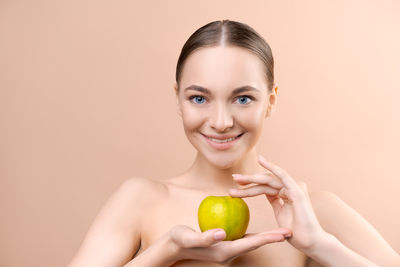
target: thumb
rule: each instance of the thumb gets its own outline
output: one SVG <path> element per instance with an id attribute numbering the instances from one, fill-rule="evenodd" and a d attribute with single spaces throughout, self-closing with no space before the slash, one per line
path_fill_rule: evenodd
<path id="1" fill-rule="evenodd" d="M 226 235 L 225 231 L 220 228 L 211 229 L 203 232 L 197 232 L 189 227 L 182 225 L 178 225 L 173 228 L 171 232 L 172 238 L 179 246 L 184 248 L 201 247 L 207 247 L 224 239 L 225 239 Z"/>
<path id="2" fill-rule="evenodd" d="M 217 228 L 213 229 L 210 229 L 199 234 L 201 235 L 200 238 L 199 243 L 196 245 L 199 247 L 207 247 L 220 241 L 224 240 L 226 236 L 225 230 L 221 228 Z"/>
<path id="3" fill-rule="evenodd" d="M 192 232 L 188 234 L 183 237 L 183 241 L 184 247 L 188 248 L 193 247 L 207 247 L 213 245 L 213 244 L 223 240 L 226 236 L 225 230 L 218 228 L 215 229 L 211 229 L 201 233 L 197 232 Z"/>

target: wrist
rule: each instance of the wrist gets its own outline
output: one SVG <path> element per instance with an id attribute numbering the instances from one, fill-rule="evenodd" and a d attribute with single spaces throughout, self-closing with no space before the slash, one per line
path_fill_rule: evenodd
<path id="1" fill-rule="evenodd" d="M 161 245 L 161 247 L 164 251 L 165 258 L 166 262 L 172 265 L 174 263 L 180 260 L 182 260 L 180 247 L 174 242 L 169 232 L 163 236 L 160 241 Z"/>
<path id="2" fill-rule="evenodd" d="M 337 238 L 333 235 L 329 233 L 325 232 L 317 239 L 317 240 L 314 244 L 305 251 L 304 252 L 306 255 L 312 258 L 318 258 L 320 254 L 324 251 L 328 251 L 330 247 L 334 246 L 336 242 L 338 242 Z"/>

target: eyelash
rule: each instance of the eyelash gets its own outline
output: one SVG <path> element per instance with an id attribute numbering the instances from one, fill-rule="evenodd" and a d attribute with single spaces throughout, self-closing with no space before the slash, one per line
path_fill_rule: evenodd
<path id="1" fill-rule="evenodd" d="M 255 98 L 251 96 L 247 95 L 240 95 L 242 96 L 238 96 L 237 98 L 246 97 L 250 99 L 251 99 L 251 101 L 245 104 L 242 105 L 247 105 L 253 101 L 255 100 Z M 187 98 L 191 101 L 191 102 L 195 104 L 200 104 L 198 103 L 193 102 L 193 99 L 197 97 L 201 97 L 205 99 L 205 97 L 200 95 L 193 95 Z"/>

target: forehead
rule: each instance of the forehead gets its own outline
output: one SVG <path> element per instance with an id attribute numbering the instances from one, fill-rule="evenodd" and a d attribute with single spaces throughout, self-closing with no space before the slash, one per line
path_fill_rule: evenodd
<path id="1" fill-rule="evenodd" d="M 185 88 L 193 83 L 210 89 L 217 88 L 223 88 L 230 89 L 245 85 L 250 85 L 261 90 L 267 88 L 267 82 L 265 72 L 265 68 L 262 61 L 253 53 L 243 48 L 228 46 L 217 46 L 219 47 L 202 48 L 192 53 L 185 61 L 181 76 L 181 88 Z"/>

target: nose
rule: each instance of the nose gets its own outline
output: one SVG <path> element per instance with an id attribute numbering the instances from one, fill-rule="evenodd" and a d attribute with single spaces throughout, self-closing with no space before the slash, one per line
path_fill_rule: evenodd
<path id="1" fill-rule="evenodd" d="M 224 132 L 228 130 L 233 126 L 233 117 L 229 109 L 223 104 L 217 104 L 215 108 L 211 110 L 210 119 L 210 126 L 218 132 Z"/>

